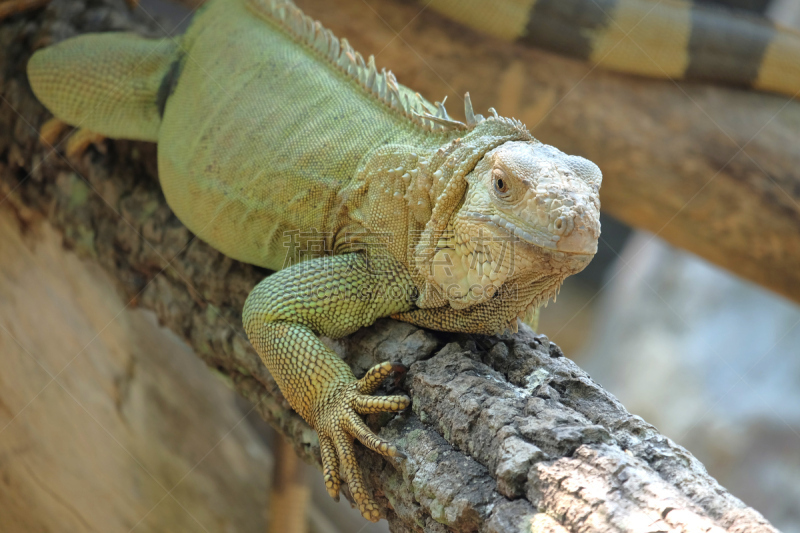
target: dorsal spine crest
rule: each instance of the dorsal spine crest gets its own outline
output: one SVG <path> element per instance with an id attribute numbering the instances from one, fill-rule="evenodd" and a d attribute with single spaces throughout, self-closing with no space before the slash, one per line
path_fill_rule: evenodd
<path id="1" fill-rule="evenodd" d="M 319 22 L 306 15 L 292 3 L 285 0 L 249 0 L 250 7 L 260 15 L 267 15 L 271 21 L 277 24 L 303 44 L 316 51 L 333 66 L 357 82 L 371 95 L 401 114 L 411 122 L 428 131 L 439 133 L 456 130 L 469 130 L 485 119 L 481 114 L 474 114 L 468 92 L 465 96 L 465 107 L 466 123 L 455 120 L 448 115 L 445 106 L 445 99 L 432 105 L 416 92 L 415 99 L 402 91 L 393 73 L 384 69 L 378 71 L 372 55 L 365 61 L 362 55 L 353 49 L 346 38 L 339 39 Z"/>

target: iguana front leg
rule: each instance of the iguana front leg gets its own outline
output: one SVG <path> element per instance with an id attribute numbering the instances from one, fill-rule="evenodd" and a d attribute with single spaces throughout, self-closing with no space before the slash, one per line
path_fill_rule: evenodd
<path id="1" fill-rule="evenodd" d="M 358 415 L 362 414 L 403 410 L 411 401 L 405 396 L 375 397 L 371 395 L 393 368 L 388 362 L 375 366 L 361 379 L 357 380 L 348 365 L 318 339 L 317 334 L 338 338 L 369 325 L 379 318 L 410 309 L 413 284 L 405 268 L 389 257 L 368 261 L 366 254 L 353 253 L 344 255 L 324 257 L 303 262 L 269 276 L 250 293 L 244 306 L 243 323 L 249 338 L 291 405 L 319 434 L 326 487 L 333 498 L 338 499 L 340 482 L 339 466 L 362 515 L 375 522 L 380 518 L 378 507 L 365 490 L 362 475 L 353 452 L 353 436 L 369 448 L 383 455 L 405 457 L 394 445 L 377 437 Z"/>

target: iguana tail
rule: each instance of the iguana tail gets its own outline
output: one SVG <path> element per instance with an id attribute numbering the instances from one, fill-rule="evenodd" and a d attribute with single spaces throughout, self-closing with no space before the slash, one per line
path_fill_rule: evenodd
<path id="1" fill-rule="evenodd" d="M 179 46 L 171 39 L 146 39 L 129 33 L 103 33 L 83 35 L 38 51 L 31 58 L 27 66 L 29 80 L 35 95 L 56 117 L 68 123 L 109 137 L 151 141 L 157 141 L 163 109 L 180 67 Z"/>
<path id="2" fill-rule="evenodd" d="M 775 25 L 766 18 L 735 9 L 726 9 L 688 0 L 514 0 L 429 0 L 430 7 L 477 30 L 505 39 L 585 60 L 607 69 L 651 77 L 694 80 L 748 87 L 796 96 L 800 93 L 800 33 Z"/>

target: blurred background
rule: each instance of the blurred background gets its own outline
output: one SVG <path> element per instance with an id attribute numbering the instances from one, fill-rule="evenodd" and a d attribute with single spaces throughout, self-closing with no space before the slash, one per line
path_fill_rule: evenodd
<path id="1" fill-rule="evenodd" d="M 556 302 L 542 311 L 538 328 L 626 406 L 697 456 L 720 483 L 786 533 L 800 533 L 800 305 L 664 242 L 659 236 L 633 229 L 604 214 L 599 252 L 588 268 L 566 282 Z M 264 531 L 270 488 L 275 468 L 293 461 L 270 428 L 254 414 L 250 405 L 209 376 L 205 367 L 168 331 L 157 339 L 140 339 L 136 328 L 150 328 L 152 319 L 145 311 L 127 310 L 119 317 L 127 351 L 136 352 L 137 366 L 129 371 L 139 376 L 127 390 L 122 372 L 120 394 L 133 399 L 113 440 L 137 451 L 136 460 L 147 471 L 167 472 L 175 469 L 175 458 L 187 451 L 189 459 L 178 461 L 196 466 L 166 474 L 184 488 L 161 498 L 144 519 L 122 523 L 133 531 L 160 531 L 159 524 L 189 522 L 184 515 L 205 516 L 222 531 Z M 29 259 L 23 242 L 13 241 L 14 228 L 0 228 L 6 235 L 0 279 L 0 318 L 41 321 L 41 306 L 19 307 L 20 300 L 45 301 L 55 293 L 87 302 L 84 314 L 52 315 L 53 324 L 66 320 L 91 326 L 94 307 L 114 299 L 113 283 L 97 288 L 104 275 L 76 261 L 60 259 L 55 235 Z M 373 533 L 389 531 L 386 522 L 368 524 L 344 499 L 337 505 L 326 495 L 319 471 L 299 465 L 310 492 L 309 527 L 315 533 Z M 721 0 L 716 3 L 756 12 L 784 25 L 800 28 L 800 0 Z M 190 2 L 141 0 L 139 7 L 172 34 L 182 32 L 191 20 Z M 41 406 L 33 401 L 3 429 L 5 442 L 24 442 L 26 433 L 53 416 L 47 405 L 59 404 L 58 388 L 53 384 L 53 398 Z M 191 399 L 203 407 L 205 433 L 180 436 L 181 428 L 195 427 L 185 420 L 176 425 L 169 417 L 170 405 Z M 86 412 L 62 408 L 71 428 L 64 434 L 85 433 L 86 443 L 108 441 L 109 436 L 92 428 Z M 158 389 L 165 358 L 183 373 L 186 389 L 171 395 Z M 93 460 L 106 462 L 110 478 L 132 460 L 123 453 L 99 445 Z M 108 412 L 107 428 L 120 406 L 87 396 L 82 402 L 98 401 L 93 412 Z M 42 289 L 41 274 L 29 275 L 43 262 L 53 266 L 50 276 L 56 289 Z M 90 349 L 96 362 L 123 349 L 107 342 Z M 184 450 L 162 450 L 154 443 L 163 432 Z M 164 412 L 164 427 L 146 428 L 141 424 L 155 412 Z M 25 361 L 23 344 L 6 343 L 0 347 Z M 78 362 L 65 376 L 78 380 L 91 380 Z M 87 294 L 78 281 L 64 282 L 65 274 L 94 286 L 96 293 Z M 142 474 L 141 493 L 158 492 L 146 475 Z M 426 49 L 415 50 L 420 69 L 426 71 Z M 25 524 L 23 513 L 5 518 L 10 523 Z M 217 499 L 220 492 L 227 496 L 214 507 L 202 503 Z M 38 372 L 24 363 L 14 372 Z M 226 483 L 225 476 L 233 469 L 239 477 Z M 75 337 L 75 351 L 79 351 L 85 339 Z M 325 13 L 307 11 L 325 23 Z M 14 496 L 21 499 L 42 497 L 28 493 Z M 0 516 L 0 531 L 25 531 L 5 528 Z M 42 352 L 59 347 L 40 345 Z M 47 340 L 30 338 L 34 346 Z M 174 530 L 192 530 L 191 524 Z M 118 508 L 109 514 L 126 514 Z"/>
<path id="2" fill-rule="evenodd" d="M 694 454 L 724 487 L 759 511 L 784 533 L 800 533 L 800 305 L 671 245 L 649 232 L 633 230 L 611 217 L 604 216 L 599 253 L 586 270 L 564 286 L 557 302 L 543 310 L 539 327 L 598 382 L 620 399 L 629 411 L 639 415 Z M 800 29 L 800 0 L 743 0 L 739 2 L 718 2 L 756 11 L 781 24 Z"/>

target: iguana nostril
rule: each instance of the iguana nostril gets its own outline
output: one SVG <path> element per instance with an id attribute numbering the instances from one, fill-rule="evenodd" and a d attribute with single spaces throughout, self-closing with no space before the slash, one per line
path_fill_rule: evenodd
<path id="1" fill-rule="evenodd" d="M 560 233 L 564 230 L 566 226 L 566 222 L 564 216 L 557 218 L 554 224 L 555 229 Z"/>

